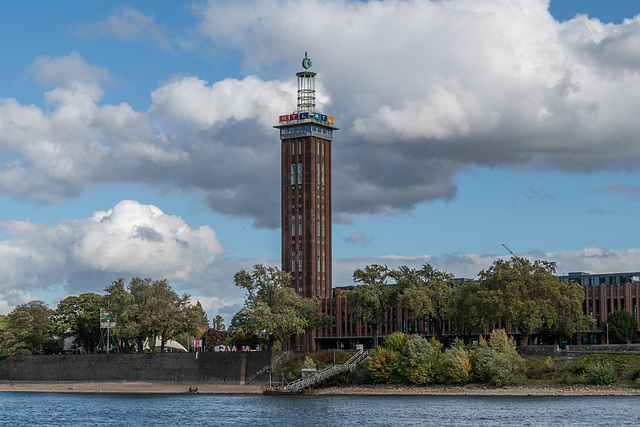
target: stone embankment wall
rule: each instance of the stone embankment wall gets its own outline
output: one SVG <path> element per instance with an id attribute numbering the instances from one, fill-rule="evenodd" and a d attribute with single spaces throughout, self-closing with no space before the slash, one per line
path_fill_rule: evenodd
<path id="1" fill-rule="evenodd" d="M 556 354 L 559 350 L 559 345 L 529 345 L 527 346 L 517 346 L 516 351 L 521 355 L 540 355 L 538 356 L 546 355 Z"/>
<path id="2" fill-rule="evenodd" d="M 236 384 L 244 384 L 245 380 L 265 366 L 269 365 L 279 357 L 282 352 L 206 352 L 200 353 L 190 353 L 115 354 L 10 356 L 0 361 L 0 381 L 203 381 Z M 252 382 L 258 384 L 265 381 L 264 374 Z"/>

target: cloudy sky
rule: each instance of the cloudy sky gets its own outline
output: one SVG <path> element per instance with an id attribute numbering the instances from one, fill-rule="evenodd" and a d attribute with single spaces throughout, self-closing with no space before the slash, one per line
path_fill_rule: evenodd
<path id="1" fill-rule="evenodd" d="M 228 321 L 241 304 L 242 294 L 233 286 L 233 273 L 256 263 L 279 265 L 279 160 L 278 117 L 295 109 L 295 75 L 307 50 L 317 73 L 319 110 L 334 117 L 339 130 L 333 141 L 334 286 L 350 284 L 353 270 L 371 263 L 419 266 L 426 261 L 459 277 L 473 277 L 497 258 L 508 255 L 502 243 L 520 255 L 557 261 L 558 272 L 581 271 L 596 273 L 640 270 L 640 245 L 637 231 L 640 214 L 640 21 L 638 2 L 603 2 L 599 0 L 391 0 L 276 0 L 160 2 L 148 0 L 124 3 L 71 1 L 60 3 L 45 1 L 3 3 L 0 10 L 0 204 L 0 314 L 6 314 L 17 304 L 38 298 L 54 307 L 64 296 L 101 291 L 115 278 L 136 276 L 169 279 L 175 288 L 202 302 L 211 318 L 219 313 Z"/>

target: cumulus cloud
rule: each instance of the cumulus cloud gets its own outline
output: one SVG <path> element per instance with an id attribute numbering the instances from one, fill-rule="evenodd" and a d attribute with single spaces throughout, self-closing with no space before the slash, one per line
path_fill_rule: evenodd
<path id="1" fill-rule="evenodd" d="M 144 205 L 134 201 L 122 201 L 109 210 L 96 212 L 89 218 L 74 220 L 64 220 L 51 227 L 27 221 L 7 221 L 0 223 L 0 231 L 9 237 L 0 244 L 0 305 L 14 305 L 54 289 L 57 293 L 70 295 L 85 292 L 101 292 L 107 284 L 119 277 L 137 276 L 167 279 L 185 289 L 195 289 L 206 295 L 216 292 L 216 288 L 207 277 L 216 261 L 225 252 L 213 229 L 208 226 L 192 228 L 179 217 L 166 214 L 153 205 Z"/>
<path id="2" fill-rule="evenodd" d="M 299 53 L 308 50 L 331 101 L 326 107 L 342 129 L 334 141 L 334 178 L 342 184 L 335 187 L 336 218 L 346 221 L 352 213 L 392 214 L 408 210 L 421 201 L 452 198 L 456 191 L 453 176 L 472 165 L 524 168 L 553 168 L 578 172 L 636 166 L 640 157 L 640 145 L 633 143 L 640 128 L 634 114 L 640 103 L 637 91 L 640 81 L 637 42 L 640 32 L 640 17 L 615 25 L 580 16 L 561 24 L 549 14 L 547 0 L 512 0 L 426 2 L 417 0 L 403 1 L 361 2 L 312 0 L 307 2 L 275 1 L 252 1 L 250 6 L 211 0 L 198 11 L 202 17 L 201 32 L 215 42 L 244 51 L 247 67 L 274 67 L 283 62 L 296 67 Z M 308 37 L 297 37 L 302 25 Z"/>
<path id="3" fill-rule="evenodd" d="M 129 7 L 123 7 L 118 9 L 115 13 L 104 20 L 100 22 L 78 26 L 74 32 L 81 37 L 90 38 L 95 38 L 108 36 L 120 40 L 126 41 L 139 39 L 144 40 L 150 39 L 163 46 L 167 45 L 168 41 L 165 27 L 156 23 L 154 14 L 146 15 L 136 9 Z"/>
<path id="4" fill-rule="evenodd" d="M 200 36 L 246 58 L 243 68 L 254 75 L 209 82 L 198 76 L 174 76 L 151 93 L 149 111 L 135 111 L 129 104 L 103 105 L 102 84 L 110 79 L 107 70 L 88 63 L 77 53 L 59 57 L 39 57 L 31 66 L 39 82 L 55 86 L 45 94 L 49 109 L 20 104 L 14 99 L 0 99 L 0 194 L 53 202 L 78 195 L 100 184 L 125 183 L 198 193 L 212 210 L 233 217 L 249 218 L 256 227 L 279 227 L 280 150 L 277 132 L 272 127 L 279 115 L 295 109 L 295 75 L 303 52 L 308 50 L 318 76 L 319 109 L 335 117 L 338 128 L 332 151 L 334 221 L 347 222 L 359 214 L 394 215 L 412 210 L 416 204 L 434 200 L 451 200 L 456 194 L 455 175 L 474 166 L 555 170 L 575 172 L 639 167 L 640 159 L 640 124 L 635 113 L 640 107 L 640 16 L 615 25 L 581 16 L 559 24 L 549 13 L 547 0 L 423 1 L 274 0 L 243 2 L 210 1 L 193 6 Z M 132 9 L 122 9 L 99 28 L 128 37 L 143 37 L 127 25 L 139 25 L 144 34 L 152 34 L 154 19 Z M 307 37 L 298 37 L 303 26 Z"/>

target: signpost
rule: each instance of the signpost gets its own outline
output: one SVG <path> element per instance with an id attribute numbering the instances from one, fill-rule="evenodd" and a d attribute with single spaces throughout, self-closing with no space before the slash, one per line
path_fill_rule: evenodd
<path id="1" fill-rule="evenodd" d="M 106 352 L 109 353 L 110 351 L 110 329 L 115 327 L 116 325 L 115 315 L 110 311 L 104 309 L 100 309 L 100 319 L 101 339 L 101 343 L 105 342 Z"/>

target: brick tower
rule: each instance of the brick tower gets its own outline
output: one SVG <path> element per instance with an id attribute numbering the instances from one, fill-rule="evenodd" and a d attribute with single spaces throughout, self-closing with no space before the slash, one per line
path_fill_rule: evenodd
<path id="1" fill-rule="evenodd" d="M 279 116 L 279 125 L 273 126 L 280 130 L 281 149 L 282 259 L 282 270 L 291 274 L 293 287 L 300 296 L 307 297 L 332 298 L 332 243 L 331 234 L 332 230 L 331 185 L 331 144 L 333 132 L 339 129 L 333 126 L 333 118 L 316 111 L 315 80 L 316 73 L 309 70 L 311 62 L 306 53 L 302 63 L 304 71 L 298 72 L 297 108 L 293 113 Z"/>

